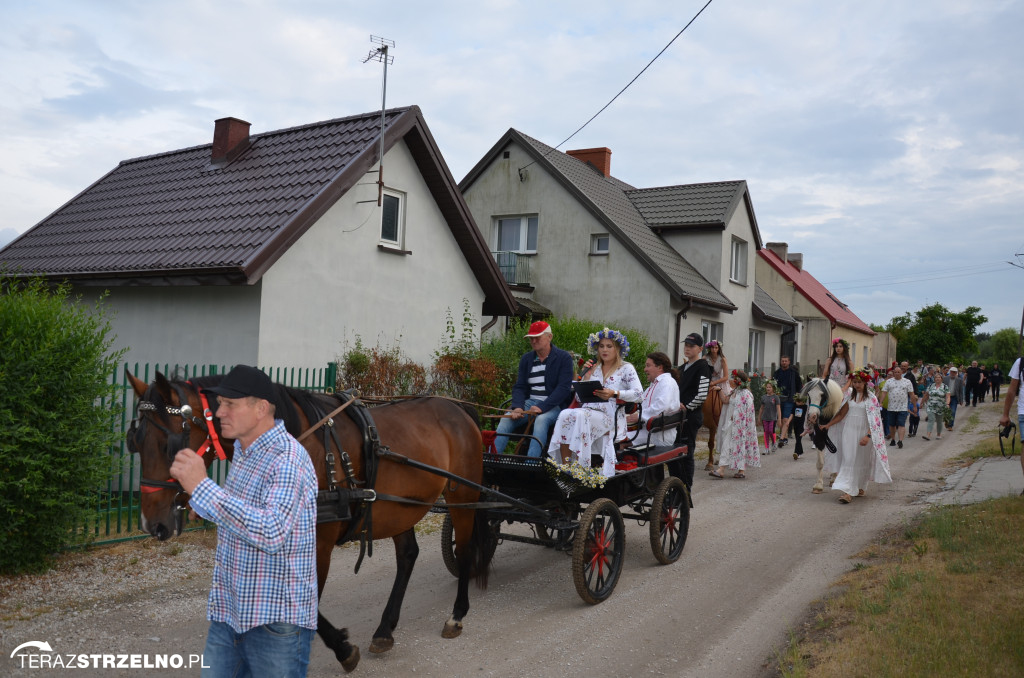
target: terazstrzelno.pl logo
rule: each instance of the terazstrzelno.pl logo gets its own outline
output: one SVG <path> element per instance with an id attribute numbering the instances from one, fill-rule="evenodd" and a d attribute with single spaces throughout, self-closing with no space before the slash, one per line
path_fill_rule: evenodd
<path id="1" fill-rule="evenodd" d="M 15 648 L 10 655 L 16 667 L 24 669 L 73 669 L 77 668 L 110 669 L 124 668 L 137 669 L 177 669 L 206 668 L 201 654 L 165 654 L 63 653 L 55 651 L 47 641 L 28 641 Z"/>

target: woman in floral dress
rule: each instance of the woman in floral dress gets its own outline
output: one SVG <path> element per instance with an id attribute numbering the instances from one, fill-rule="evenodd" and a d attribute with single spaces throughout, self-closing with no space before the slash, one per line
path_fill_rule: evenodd
<path id="1" fill-rule="evenodd" d="M 596 364 L 588 363 L 583 379 L 600 381 L 604 387 L 593 392 L 603 401 L 598 403 L 585 403 L 562 411 L 557 419 L 547 453 L 557 464 L 574 460 L 589 470 L 592 453 L 603 458 L 602 475 L 609 477 L 614 475 L 616 459 L 613 441 L 626 437 L 626 416 L 616 417 L 616 401 L 639 402 L 643 394 L 642 384 L 634 367 L 622 359 L 629 354 L 629 343 L 625 335 L 605 327 L 599 332 L 590 335 L 588 339 L 588 351 L 599 358 Z"/>
<path id="2" fill-rule="evenodd" d="M 853 367 L 849 344 L 843 338 L 837 337 L 832 342 L 832 353 L 825 365 L 821 375 L 821 379 L 830 379 L 836 382 L 844 393 L 848 390 L 848 375 L 853 372 Z"/>
<path id="3" fill-rule="evenodd" d="M 760 456 L 757 438 L 753 396 L 749 389 L 749 379 L 743 370 L 732 370 L 730 380 L 732 391 L 726 398 L 728 410 L 724 417 L 725 426 L 717 446 L 720 452 L 720 467 L 708 473 L 715 479 L 724 478 L 724 470 L 728 467 L 735 471 L 733 478 L 744 479 L 747 467 L 760 467 Z"/>
<path id="4" fill-rule="evenodd" d="M 891 483 L 891 479 L 879 403 L 870 387 L 870 375 L 862 370 L 851 375 L 851 393 L 837 415 L 822 428 L 829 429 L 842 424 L 837 447 L 839 470 L 831 489 L 841 492 L 839 503 L 849 504 L 853 496 L 864 497 L 868 482 Z"/>
<path id="5" fill-rule="evenodd" d="M 926 404 L 926 410 L 928 422 L 926 428 L 926 435 L 921 436 L 923 440 L 930 440 L 928 436 L 934 426 L 936 438 L 940 438 L 944 423 L 944 411 L 949 406 L 951 398 L 951 390 L 940 378 L 936 378 L 932 384 L 926 390 L 922 404 Z"/>

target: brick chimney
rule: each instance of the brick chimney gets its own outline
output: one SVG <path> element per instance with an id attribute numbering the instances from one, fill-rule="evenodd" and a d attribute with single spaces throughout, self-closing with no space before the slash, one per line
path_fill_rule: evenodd
<path id="1" fill-rule="evenodd" d="M 783 262 L 787 262 L 788 243 L 782 242 L 767 242 L 764 246 L 781 259 Z"/>
<path id="2" fill-rule="evenodd" d="M 610 160 L 612 151 L 606 147 L 597 148 L 574 150 L 565 151 L 567 154 L 584 162 L 593 165 L 602 175 L 606 177 L 610 176 Z"/>
<path id="3" fill-rule="evenodd" d="M 228 117 L 215 120 L 215 129 L 212 148 L 211 161 L 217 163 L 232 160 L 249 147 L 249 139 L 250 123 L 233 117 Z"/>
<path id="4" fill-rule="evenodd" d="M 802 253 L 791 253 L 793 254 L 788 254 L 787 261 L 794 266 L 797 270 L 802 271 L 803 269 L 803 257 Z"/>

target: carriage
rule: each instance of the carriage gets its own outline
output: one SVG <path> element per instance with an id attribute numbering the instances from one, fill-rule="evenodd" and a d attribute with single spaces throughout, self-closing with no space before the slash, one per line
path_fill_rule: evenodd
<path id="1" fill-rule="evenodd" d="M 489 521 L 495 542 L 506 541 L 539 545 L 570 553 L 572 557 L 572 577 L 577 593 L 586 603 L 597 604 L 608 598 L 616 586 L 623 566 L 625 541 L 624 518 L 648 524 L 650 546 L 655 559 L 662 564 L 670 564 L 679 559 L 687 539 L 691 504 L 689 494 L 679 475 L 673 473 L 687 448 L 673 445 L 659 446 L 649 444 L 636 447 L 621 447 L 617 453 L 616 473 L 600 487 L 593 487 L 557 470 L 547 460 L 514 454 L 504 455 L 485 453 L 483 463 L 485 494 L 498 501 L 489 505 Z M 458 575 L 451 518 L 446 515 L 441 532 L 442 557 L 447 568 L 454 577 Z M 682 424 L 682 413 L 653 418 L 648 427 L 651 432 L 674 430 Z M 528 524 L 532 536 L 503 530 L 503 525 Z"/>

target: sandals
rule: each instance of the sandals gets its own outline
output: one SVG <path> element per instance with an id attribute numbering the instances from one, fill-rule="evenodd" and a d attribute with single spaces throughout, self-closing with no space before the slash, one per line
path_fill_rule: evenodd
<path id="1" fill-rule="evenodd" d="M 732 478 L 737 479 L 744 479 L 746 478 L 745 474 L 741 471 L 738 471 L 737 473 L 732 476 Z"/>
<path id="2" fill-rule="evenodd" d="M 852 499 L 850 495 L 845 493 L 839 497 L 838 501 L 843 504 L 847 504 L 851 503 Z"/>
<path id="3" fill-rule="evenodd" d="M 710 476 L 717 479 L 723 479 L 724 477 L 719 471 L 715 470 L 709 472 L 709 476 Z"/>
<path id="4" fill-rule="evenodd" d="M 858 492 L 857 497 L 864 497 L 865 495 L 865 491 L 864 489 L 860 489 Z"/>

